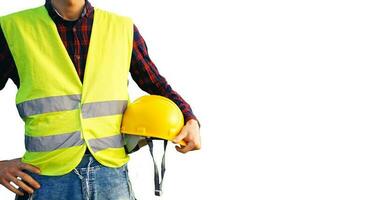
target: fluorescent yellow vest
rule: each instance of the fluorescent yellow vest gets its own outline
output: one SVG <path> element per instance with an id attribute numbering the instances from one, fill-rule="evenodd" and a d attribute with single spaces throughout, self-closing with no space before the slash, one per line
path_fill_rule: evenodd
<path id="1" fill-rule="evenodd" d="M 25 142 L 26 152 L 21 161 L 40 167 L 42 175 L 58 176 L 68 173 L 79 164 L 87 147 L 100 164 L 110 167 L 119 167 L 126 163 L 129 158 L 123 147 L 123 136 L 120 132 L 121 121 L 128 102 L 127 82 L 132 50 L 133 34 L 133 24 L 130 18 L 117 15 L 95 8 L 94 19 L 83 84 L 81 82 L 70 58 L 61 40 L 55 25 L 44 6 L 27 10 L 5 16 L 0 19 L 0 23 L 6 39 L 16 64 L 20 80 L 20 86 L 16 96 L 16 104 L 19 113 L 25 123 Z"/>

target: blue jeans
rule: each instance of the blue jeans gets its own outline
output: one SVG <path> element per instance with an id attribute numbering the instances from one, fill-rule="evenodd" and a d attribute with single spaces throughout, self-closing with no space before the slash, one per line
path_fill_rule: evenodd
<path id="1" fill-rule="evenodd" d="M 34 193 L 30 195 L 25 194 L 25 196 L 16 196 L 16 200 L 28 199 L 29 200 L 136 200 L 132 188 L 128 175 L 128 169 L 126 164 L 119 168 L 113 168 L 105 167 L 95 160 L 93 156 L 89 154 L 85 154 L 79 165 L 71 172 L 62 176 L 45 176 L 34 174 L 30 172 L 26 172 L 41 184 L 41 188 L 34 191 Z"/>

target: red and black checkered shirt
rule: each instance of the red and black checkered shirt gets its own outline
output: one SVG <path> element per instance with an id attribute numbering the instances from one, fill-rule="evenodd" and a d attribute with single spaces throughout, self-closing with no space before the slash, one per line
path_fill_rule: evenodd
<path id="1" fill-rule="evenodd" d="M 189 104 L 175 91 L 171 87 L 163 76 L 158 71 L 155 65 L 151 60 L 149 56 L 146 44 L 135 24 L 134 26 L 134 35 L 133 48 L 130 69 L 131 76 L 141 89 L 150 94 L 155 94 L 167 97 L 177 104 L 184 114 L 185 122 L 191 119 L 196 119 Z M 91 4 L 87 1 L 81 16 L 77 21 L 66 21 L 55 11 L 51 4 L 50 0 L 47 0 L 45 4 L 49 14 L 55 23 L 62 41 L 66 48 L 70 57 L 74 64 L 81 81 L 83 81 L 84 73 L 90 38 L 94 16 L 94 9 Z M 16 66 L 10 51 L 2 30 L 0 28 L 0 90 L 3 89 L 9 77 L 19 89 L 19 78 Z"/>

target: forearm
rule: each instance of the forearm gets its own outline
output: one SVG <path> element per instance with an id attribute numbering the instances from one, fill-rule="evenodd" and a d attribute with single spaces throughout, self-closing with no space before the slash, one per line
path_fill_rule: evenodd
<path id="1" fill-rule="evenodd" d="M 134 38 L 132 58 L 131 62 L 130 71 L 131 75 L 134 80 L 142 90 L 150 94 L 152 94 L 164 96 L 170 99 L 177 104 L 177 105 L 181 110 L 184 116 L 186 122 L 192 119 L 198 120 L 197 119 L 192 110 L 190 105 L 175 91 L 172 88 L 167 81 L 159 72 L 157 68 L 150 58 L 146 44 L 135 25 L 134 26 Z"/>

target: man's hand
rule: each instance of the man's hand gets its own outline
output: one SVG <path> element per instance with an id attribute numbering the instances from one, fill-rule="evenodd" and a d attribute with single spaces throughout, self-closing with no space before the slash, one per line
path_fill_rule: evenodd
<path id="1" fill-rule="evenodd" d="M 182 139 L 188 145 L 180 147 L 176 146 L 176 150 L 182 153 L 186 153 L 193 150 L 199 150 L 201 147 L 201 142 L 199 126 L 197 121 L 193 119 L 187 121 L 186 125 L 183 127 L 179 134 L 173 141 L 173 143 L 178 144 Z"/>
<path id="2" fill-rule="evenodd" d="M 30 176 L 22 171 L 23 170 L 27 170 L 34 173 L 39 174 L 40 170 L 37 168 L 31 165 L 21 162 L 21 161 L 20 157 L 16 159 L 4 161 L 0 161 L 0 184 L 2 185 L 11 191 L 21 196 L 25 195 L 24 194 L 23 192 L 19 190 L 20 189 L 24 191 L 29 193 L 33 193 L 35 188 L 36 189 L 40 188 L 40 184 L 36 181 Z M 10 184 L 10 182 L 12 182 L 18 186 L 19 186 L 18 190 L 17 188 Z M 29 187 L 32 186 L 33 188 Z"/>

